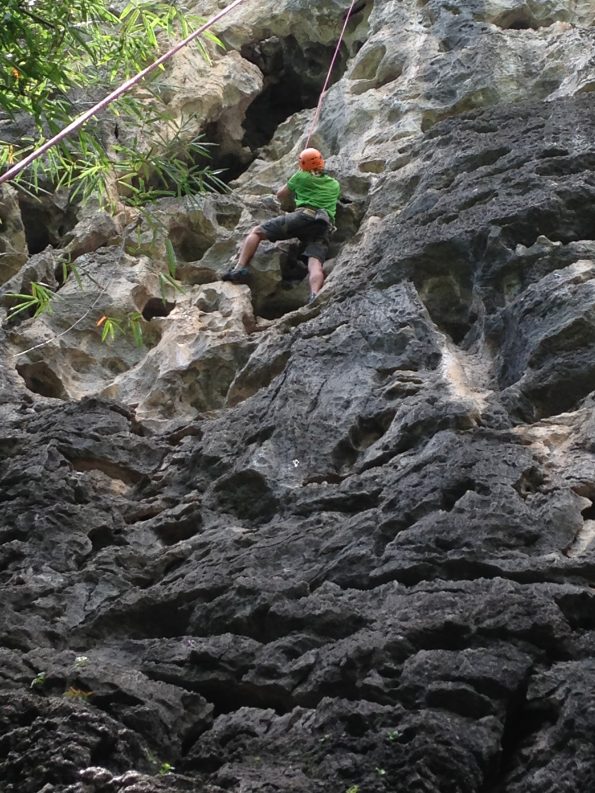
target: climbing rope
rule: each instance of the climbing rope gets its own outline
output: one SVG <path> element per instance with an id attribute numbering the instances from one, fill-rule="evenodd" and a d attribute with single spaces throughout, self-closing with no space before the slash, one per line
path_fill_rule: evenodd
<path id="1" fill-rule="evenodd" d="M 309 129 L 306 140 L 305 148 L 308 148 L 310 141 L 318 122 L 326 92 L 338 55 L 342 43 L 344 38 L 345 32 L 355 4 L 356 0 L 352 0 L 350 7 L 346 15 L 342 30 L 328 71 L 319 99 L 314 116 Z"/>
<path id="2" fill-rule="evenodd" d="M 81 126 L 88 120 L 127 92 L 153 71 L 190 43 L 219 20 L 246 0 L 235 0 L 231 4 L 212 17 L 200 27 L 140 72 L 125 82 L 106 97 L 81 115 L 53 137 L 21 161 L 0 176 L 0 185 L 14 178 L 29 165 L 70 134 Z"/>
<path id="3" fill-rule="evenodd" d="M 18 163 L 13 166 L 0 176 L 0 185 L 13 179 L 33 162 L 42 156 L 53 147 L 131 89 L 157 68 L 170 59 L 181 50 L 245 0 L 236 0 L 212 17 L 208 21 L 137 74 L 126 81 L 102 100 L 86 111 L 68 125 L 62 130 Z M 307 148 L 319 119 L 325 95 L 356 0 L 352 0 L 346 16 L 343 26 L 319 99 L 307 136 L 306 143 Z"/>
<path id="4" fill-rule="evenodd" d="M 234 1 L 136 75 L 126 81 L 111 93 L 77 118 L 62 130 L 25 158 L 0 176 L 0 185 L 13 179 L 29 165 L 42 156 L 49 150 L 136 85 L 149 74 L 176 54 L 200 35 L 242 3 L 245 0 L 234 0 Z M 351 0 L 342 28 L 307 136 L 306 147 L 307 148 L 319 119 L 325 95 L 356 0 Z M 67 334 L 77 326 L 87 317 L 111 284 L 113 275 L 102 288 L 87 311 L 65 330 L 51 338 L 18 353 L 12 357 L 18 357 L 43 347 Z M 126 231 L 120 246 L 119 259 L 123 256 L 126 240 Z"/>

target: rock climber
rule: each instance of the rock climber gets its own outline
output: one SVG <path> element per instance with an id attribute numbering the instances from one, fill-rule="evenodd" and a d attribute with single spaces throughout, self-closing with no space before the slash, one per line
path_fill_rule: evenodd
<path id="1" fill-rule="evenodd" d="M 299 169 L 275 195 L 281 203 L 295 200 L 295 210 L 273 218 L 253 228 L 243 241 L 236 266 L 222 276 L 223 280 L 244 284 L 250 276 L 249 265 L 261 241 L 265 239 L 274 242 L 296 237 L 305 245 L 303 256 L 307 258 L 310 293 L 309 303 L 315 300 L 324 282 L 323 266 L 330 242 L 340 190 L 339 182 L 325 172 L 323 155 L 316 148 L 306 148 L 299 156 Z"/>

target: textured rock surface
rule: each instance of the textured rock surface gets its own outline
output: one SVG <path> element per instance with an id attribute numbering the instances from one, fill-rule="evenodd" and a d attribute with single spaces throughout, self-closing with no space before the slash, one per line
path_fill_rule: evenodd
<path id="1" fill-rule="evenodd" d="M 227 196 L 160 203 L 158 233 L 131 217 L 78 222 L 63 240 L 79 265 L 85 291 L 60 279 L 61 250 L 48 248 L 6 275 L 12 292 L 38 279 L 59 289 L 53 315 L 6 323 L 1 335 L 0 465 L 0 788 L 7 793 L 153 793 L 160 791 L 342 793 L 559 793 L 594 789 L 595 573 L 595 312 L 595 133 L 593 8 L 589 2 L 415 2 L 360 3 L 349 30 L 344 74 L 328 93 L 317 139 L 345 186 L 332 272 L 317 304 L 300 308 L 302 287 L 283 289 L 296 254 L 263 245 L 250 287 L 219 282 L 242 232 L 274 211 L 270 192 L 289 172 L 311 109 L 296 109 Z M 278 99 L 267 64 L 284 38 L 330 47 L 344 5 L 298 2 L 246 4 L 221 34 L 249 63 L 250 79 Z M 72 331 L 62 332 L 102 294 L 101 312 L 144 312 L 145 344 L 101 345 L 92 310 Z M 235 128 L 228 156 L 250 159 L 253 140 L 242 139 L 237 122 L 213 100 L 211 117 Z M 176 252 L 184 292 L 161 296 L 169 239 Z"/>
<path id="2" fill-rule="evenodd" d="M 24 263 L 28 257 L 28 253 L 23 223 L 18 205 L 17 192 L 9 186 L 4 186 L 0 195 L 0 282 L 5 283 Z"/>

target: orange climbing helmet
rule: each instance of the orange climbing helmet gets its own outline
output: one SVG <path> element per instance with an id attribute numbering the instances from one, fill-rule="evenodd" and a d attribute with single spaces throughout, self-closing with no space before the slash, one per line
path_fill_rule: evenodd
<path id="1" fill-rule="evenodd" d="M 320 151 L 314 148 L 306 148 L 299 156 L 299 160 L 300 168 L 305 171 L 320 171 L 324 169 L 325 161 Z"/>

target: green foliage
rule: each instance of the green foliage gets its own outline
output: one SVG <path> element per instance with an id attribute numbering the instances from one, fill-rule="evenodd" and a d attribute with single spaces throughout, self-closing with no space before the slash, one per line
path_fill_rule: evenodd
<path id="1" fill-rule="evenodd" d="M 81 103 L 81 97 L 106 93 L 145 67 L 167 47 L 174 36 L 185 37 L 204 20 L 180 6 L 161 0 L 132 0 L 119 12 L 106 0 L 6 0 L 0 13 L 0 110 L 11 116 L 29 116 L 33 131 L 18 144 L 0 144 L 0 169 L 18 161 L 55 134 L 89 105 Z M 121 185 L 126 201 L 136 206 L 162 195 L 182 195 L 195 190 L 218 189 L 222 184 L 215 172 L 194 163 L 207 155 L 206 145 L 196 135 L 188 137 L 188 130 L 172 130 L 165 104 L 161 99 L 157 70 L 143 82 L 143 90 L 152 92 L 151 104 L 128 95 L 117 100 L 96 119 L 32 164 L 26 176 L 17 177 L 18 186 L 35 194 L 48 186 L 73 188 L 76 195 L 83 199 L 97 193 L 109 204 L 110 183 Z M 108 147 L 105 139 L 106 119 L 111 129 L 143 126 L 147 144 L 141 148 L 138 138 L 123 143 L 118 134 Z M 203 40 L 195 40 L 205 59 L 209 57 Z M 219 40 L 207 31 L 203 37 L 220 46 Z"/>
<path id="2" fill-rule="evenodd" d="M 167 292 L 168 288 L 172 289 L 174 293 L 185 293 L 184 289 L 178 280 L 176 280 L 177 264 L 177 258 L 171 240 L 166 239 L 165 243 L 167 260 L 168 272 L 159 274 L 159 282 L 160 292 L 163 303 L 167 303 Z"/>
<path id="3" fill-rule="evenodd" d="M 136 311 L 129 313 L 123 321 L 104 315 L 97 321 L 97 326 L 101 328 L 101 341 L 105 343 L 114 341 L 119 335 L 123 336 L 130 332 L 136 346 L 141 348 L 144 342 L 143 329 L 144 318 L 141 312 Z"/>
<path id="4" fill-rule="evenodd" d="M 37 120 L 47 122 L 50 127 L 55 126 L 55 116 L 62 112 L 70 115 L 74 102 L 69 93 L 73 89 L 110 83 L 115 84 L 132 76 L 157 56 L 162 48 L 163 39 L 177 35 L 185 37 L 204 20 L 181 6 L 159 0 L 131 0 L 119 14 L 110 3 L 101 0 L 4 0 L 0 31 L 0 106 L 9 113 L 27 112 Z M 198 38 L 197 45 L 208 60 L 208 55 L 203 42 Z M 219 45 L 219 40 L 207 31 L 203 36 Z"/>
<path id="5" fill-rule="evenodd" d="M 117 335 L 123 335 L 125 331 L 120 321 L 111 316 L 103 315 L 100 319 L 97 324 L 101 329 L 101 342 L 114 341 Z"/>
<path id="6" fill-rule="evenodd" d="M 37 673 L 37 674 L 30 683 L 30 687 L 33 688 L 40 687 L 44 685 L 47 676 L 45 672 L 42 671 Z"/>
<path id="7" fill-rule="evenodd" d="M 143 317 L 141 312 L 133 312 L 128 315 L 128 329 L 131 331 L 136 347 L 142 347 L 144 339 L 143 338 L 143 334 L 142 325 Z"/>
<path id="8" fill-rule="evenodd" d="M 159 772 L 160 775 L 164 775 L 172 772 L 175 771 L 175 767 L 169 763 L 167 762 L 163 762 L 160 767 Z"/>
<path id="9" fill-rule="evenodd" d="M 135 137 L 129 143 L 113 143 L 108 154 L 86 130 L 78 132 L 79 156 L 72 154 L 65 155 L 60 148 L 53 152 L 53 170 L 57 177 L 56 186 L 73 187 L 71 197 L 80 199 L 84 203 L 95 194 L 106 206 L 111 204 L 110 185 L 116 185 L 120 202 L 139 209 L 161 197 L 191 195 L 209 190 L 226 191 L 228 186 L 220 179 L 221 170 L 214 170 L 205 163 L 210 159 L 210 144 L 202 140 L 202 135 L 191 136 L 191 127 L 199 123 L 190 117 L 181 126 L 165 110 L 161 110 L 138 121 Z M 35 170 L 31 189 L 40 189 L 39 173 Z"/>
<path id="10" fill-rule="evenodd" d="M 220 170 L 213 170 L 204 164 L 210 158 L 209 143 L 204 142 L 201 135 L 190 137 L 190 129 L 198 123 L 192 116 L 182 125 L 176 125 L 173 119 L 162 114 L 158 119 L 153 119 L 157 124 L 148 145 L 142 146 L 142 138 L 148 139 L 145 125 L 140 129 L 143 134 L 136 136 L 130 144 L 117 144 L 112 147 L 117 156 L 114 161 L 103 162 L 104 169 L 93 173 L 95 178 L 104 179 L 112 168 L 114 173 L 123 202 L 138 208 L 163 196 L 184 196 L 211 190 L 226 191 L 228 186 L 219 178 Z M 162 135 L 163 122 L 168 122 L 168 136 Z"/>
<path id="11" fill-rule="evenodd" d="M 62 281 L 65 282 L 72 273 L 80 290 L 83 291 L 83 285 L 82 280 L 79 269 L 76 264 L 70 261 L 68 257 L 67 257 L 62 260 L 61 266 L 62 268 Z"/>
<path id="12" fill-rule="evenodd" d="M 55 296 L 48 285 L 41 282 L 31 282 L 31 293 L 6 293 L 6 296 L 15 300 L 20 300 L 20 302 L 9 309 L 9 319 L 23 311 L 32 310 L 34 318 L 45 312 L 52 313 L 52 308 L 51 301 Z"/>
<path id="13" fill-rule="evenodd" d="M 360 793 L 360 786 L 356 784 L 349 787 L 346 791 L 346 793 Z"/>
<path id="14" fill-rule="evenodd" d="M 94 692 L 85 690 L 72 686 L 71 686 L 64 691 L 64 697 L 71 699 L 86 701 L 92 696 L 93 696 Z"/>
<path id="15" fill-rule="evenodd" d="M 149 64 L 169 46 L 172 40 L 185 37 L 205 21 L 179 4 L 164 0 L 131 0 L 120 11 L 108 0 L 3 0 L 0 16 L 0 112 L 25 123 L 29 131 L 16 143 L 0 142 L 0 170 L 24 158 L 88 108 L 90 100 L 98 99 Z M 178 124 L 167 110 L 159 80 L 163 66 L 142 82 L 143 101 L 131 94 L 121 97 L 94 119 L 46 153 L 15 180 L 18 187 L 33 196 L 60 188 L 69 189 L 71 200 L 84 202 L 93 197 L 109 209 L 120 202 L 144 211 L 145 205 L 163 196 L 189 196 L 209 190 L 227 190 L 219 172 L 209 167 L 210 145 L 201 138 L 199 119 L 189 118 Z M 111 342 L 129 332 L 139 348 L 143 343 L 143 316 L 133 311 L 124 318 L 104 316 L 98 321 L 102 342 Z M 26 310 L 36 317 L 51 310 L 52 291 L 45 283 L 31 283 L 31 294 L 9 293 L 16 303 L 9 311 L 10 318 Z M 167 271 L 159 275 L 159 290 L 165 303 L 169 294 L 185 292 L 176 277 L 177 262 L 173 246 L 167 241 Z M 63 283 L 72 275 L 82 290 L 82 280 L 77 266 L 66 258 L 61 262 Z M 213 34 L 206 32 L 193 43 L 208 62 L 209 56 L 204 42 L 223 46 Z"/>

